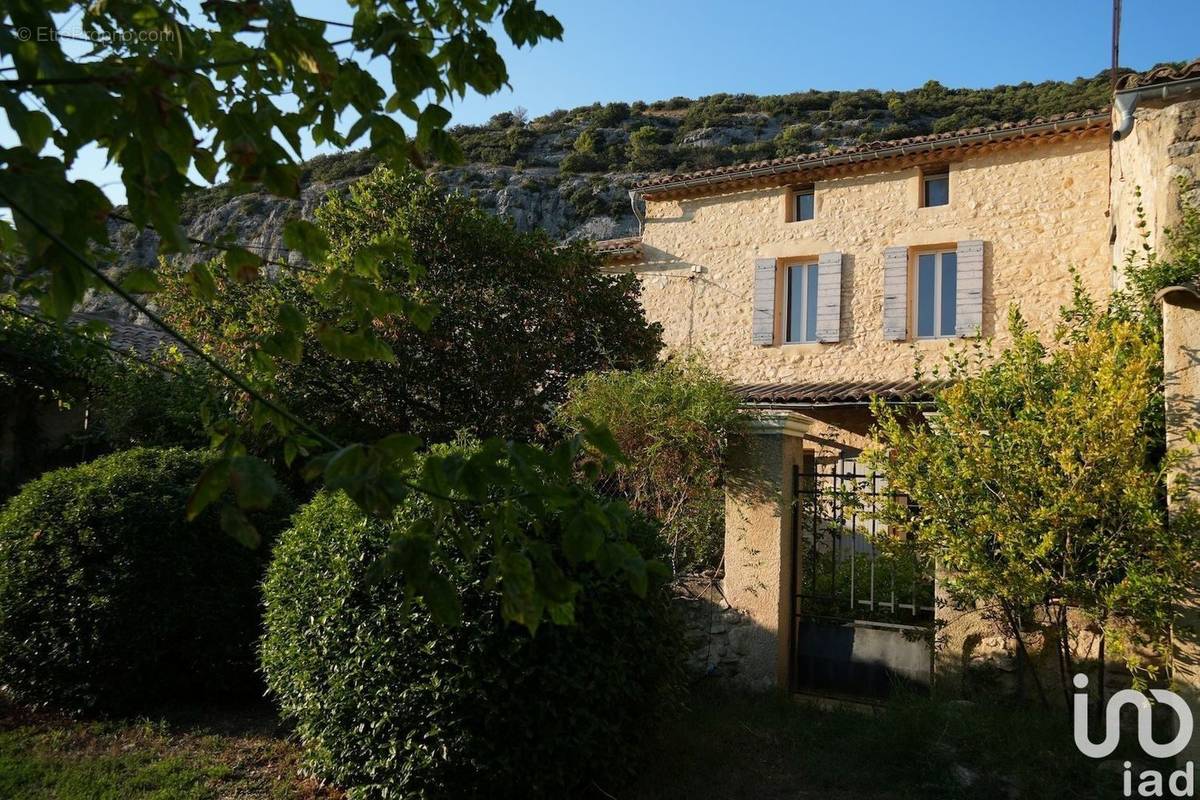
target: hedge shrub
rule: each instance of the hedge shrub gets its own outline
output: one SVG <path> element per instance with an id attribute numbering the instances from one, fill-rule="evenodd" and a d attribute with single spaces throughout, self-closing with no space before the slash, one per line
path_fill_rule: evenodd
<path id="1" fill-rule="evenodd" d="M 584 585 L 573 626 L 542 625 L 534 636 L 500 619 L 498 593 L 488 587 L 486 563 L 462 564 L 457 581 L 464 603 L 463 623 L 455 628 L 435 624 L 420 605 L 405 603 L 401 577 L 372 578 L 371 565 L 385 551 L 395 526 L 365 518 L 344 495 L 321 494 L 299 512 L 277 545 L 265 585 L 266 633 L 261 655 L 268 686 L 297 727 L 311 769 L 322 779 L 350 790 L 353 798 L 557 797 L 594 779 L 603 785 L 635 763 L 633 756 L 649 722 L 676 696 L 681 664 L 680 634 L 661 584 L 639 599 L 623 581 L 580 570 L 570 576 Z M 653 543 L 653 532 L 638 537 L 640 544 Z M 411 505 L 400 512 L 400 518 L 417 513 Z"/>
<path id="2" fill-rule="evenodd" d="M 221 531 L 215 511 L 209 510 L 191 524 L 184 519 L 188 497 L 209 456 L 197 451 L 140 448 L 121 452 L 78 466 L 52 471 L 29 483 L 0 510 L 0 684 L 18 701 L 79 711 L 94 708 L 125 709 L 172 698 L 237 694 L 261 688 L 255 672 L 255 643 L 260 626 L 259 587 L 268 548 L 248 549 Z M 273 509 L 254 518 L 262 533 L 280 529 L 289 509 L 281 498 Z"/>
<path id="3" fill-rule="evenodd" d="M 624 497 L 631 507 L 656 519 L 676 573 L 692 573 L 718 567 L 722 557 L 725 531 L 725 457 L 730 441 L 742 431 L 745 417 L 739 412 L 739 399 L 730 384 L 697 359 L 687 358 L 664 361 L 648 369 L 588 373 L 569 382 L 570 397 L 556 411 L 556 422 L 568 431 L 579 432 L 592 423 L 604 424 L 610 431 L 627 459 L 598 483 L 600 490 Z"/>

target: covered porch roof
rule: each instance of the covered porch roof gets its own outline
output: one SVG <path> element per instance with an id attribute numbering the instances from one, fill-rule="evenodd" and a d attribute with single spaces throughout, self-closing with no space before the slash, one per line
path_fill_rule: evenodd
<path id="1" fill-rule="evenodd" d="M 935 391 L 947 385 L 947 381 L 923 381 L 911 379 L 899 381 L 878 381 L 864 382 L 844 381 L 788 383 L 759 383 L 735 385 L 734 389 L 744 405 L 757 408 L 798 408 L 822 406 L 867 405 L 875 396 L 889 403 L 908 403 L 921 404 L 931 402 Z"/>

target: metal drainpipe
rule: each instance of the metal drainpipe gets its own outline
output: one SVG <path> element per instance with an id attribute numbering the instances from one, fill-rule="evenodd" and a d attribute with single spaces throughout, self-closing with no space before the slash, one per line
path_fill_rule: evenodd
<path id="1" fill-rule="evenodd" d="M 635 189 L 630 189 L 628 193 L 633 213 L 638 222 L 638 235 L 641 236 L 643 234 L 644 220 L 638 211 L 638 201 L 642 193 Z"/>
<path id="2" fill-rule="evenodd" d="M 1139 103 L 1145 100 L 1165 100 L 1193 93 L 1200 93 L 1200 77 L 1166 84 L 1132 89 L 1117 92 L 1114 97 L 1114 105 L 1118 115 L 1118 122 L 1112 133 L 1112 141 L 1120 141 L 1129 135 L 1134 125 L 1134 113 Z"/>

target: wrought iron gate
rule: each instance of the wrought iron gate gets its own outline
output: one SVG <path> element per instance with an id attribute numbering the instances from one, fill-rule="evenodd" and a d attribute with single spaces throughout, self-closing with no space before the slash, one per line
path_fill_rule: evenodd
<path id="1" fill-rule="evenodd" d="M 906 498 L 888 490 L 884 477 L 869 474 L 852 458 L 822 465 L 809 458 L 802 469 L 797 465 L 793 471 L 793 624 L 791 673 L 794 691 L 868 699 L 885 699 L 899 688 L 920 692 L 928 691 L 932 670 L 934 591 L 932 572 L 901 542 L 879 538 L 890 533 L 878 515 L 890 499 L 903 503 Z"/>

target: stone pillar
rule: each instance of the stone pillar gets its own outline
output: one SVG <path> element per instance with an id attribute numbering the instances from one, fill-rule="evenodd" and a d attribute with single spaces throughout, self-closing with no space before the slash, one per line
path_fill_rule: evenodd
<path id="1" fill-rule="evenodd" d="M 792 561 L 793 539 L 791 527 L 792 481 L 793 466 L 801 463 L 803 438 L 812 420 L 794 413 L 756 414 L 745 437 L 730 452 L 726 500 L 725 567 L 723 589 L 729 604 L 743 615 L 747 623 L 736 627 L 736 640 L 729 643 L 741 654 L 737 681 L 751 689 L 787 688 L 792 606 Z"/>
<path id="2" fill-rule="evenodd" d="M 1167 446 L 1191 455 L 1177 470 L 1188 482 L 1188 490 L 1183 497 L 1172 498 L 1168 509 L 1170 518 L 1178 518 L 1185 507 L 1200 504 L 1200 449 L 1189 441 L 1189 433 L 1200 432 L 1200 288 L 1176 286 L 1165 289 L 1157 295 L 1162 307 L 1163 328 L 1165 403 Z M 1200 700 L 1200 588 L 1181 601 L 1181 617 L 1175 629 L 1175 651 L 1173 655 L 1174 683 L 1194 701 Z"/>

